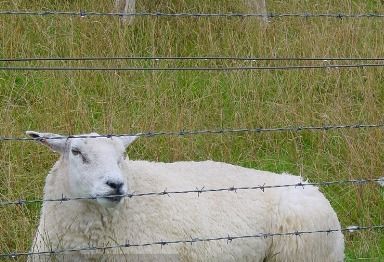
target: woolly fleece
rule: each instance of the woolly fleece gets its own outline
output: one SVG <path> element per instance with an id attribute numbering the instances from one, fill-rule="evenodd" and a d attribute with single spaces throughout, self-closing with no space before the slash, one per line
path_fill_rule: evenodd
<path id="1" fill-rule="evenodd" d="M 31 251 L 34 252 L 127 243 L 142 243 L 166 240 L 181 240 L 185 239 L 245 235 L 270 232 L 288 232 L 327 229 L 341 229 L 336 215 L 329 202 L 317 188 L 312 186 L 301 187 L 266 189 L 264 193 L 260 190 L 247 190 L 235 192 L 225 192 L 203 193 L 198 197 L 195 193 L 166 196 L 124 198 L 121 204 L 112 209 L 104 208 L 93 200 L 58 202 L 47 202 L 43 204 L 40 221 Z M 177 254 L 173 256 L 180 261 L 344 261 L 344 242 L 342 232 L 309 234 L 300 236 L 289 236 L 234 240 L 228 244 L 225 240 L 191 244 L 179 244 L 162 246 L 136 247 L 106 250 L 104 256 L 102 251 L 92 251 L 70 252 L 57 258 L 67 261 L 102 260 L 110 261 L 109 253 L 130 254 L 155 254 L 156 258 L 163 254 Z M 275 174 L 212 161 L 163 163 L 126 160 L 122 168 L 130 192 L 160 192 L 164 190 L 189 190 L 197 187 L 214 188 L 237 186 L 292 184 L 301 182 L 301 177 L 285 174 Z M 44 198 L 60 198 L 64 195 L 70 196 L 64 161 L 59 160 L 46 178 Z M 38 261 L 49 260 L 47 256 L 29 257 L 29 261 Z"/>

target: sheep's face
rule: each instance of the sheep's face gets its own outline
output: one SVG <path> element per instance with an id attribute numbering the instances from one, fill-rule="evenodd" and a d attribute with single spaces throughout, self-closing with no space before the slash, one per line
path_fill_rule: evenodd
<path id="1" fill-rule="evenodd" d="M 120 202 L 121 197 L 103 198 L 98 198 L 113 195 L 123 195 L 127 193 L 127 182 L 122 173 L 122 167 L 125 157 L 125 148 L 122 142 L 115 138 L 111 139 L 107 138 L 89 138 L 87 139 L 72 139 L 67 152 L 68 165 L 69 185 L 74 195 L 97 197 L 97 201 L 101 204 L 108 207 L 113 206 Z"/>
<path id="2" fill-rule="evenodd" d="M 107 138 L 81 138 L 59 139 L 44 139 L 57 135 L 42 133 L 28 132 L 29 135 L 35 138 L 42 143 L 61 153 L 67 166 L 67 171 L 69 188 L 73 196 L 78 197 L 96 197 L 98 203 L 105 207 L 116 207 L 121 201 L 122 197 L 117 195 L 123 195 L 128 193 L 127 181 L 123 174 L 123 169 L 124 161 L 126 157 L 125 152 L 126 147 L 137 137 Z M 93 133 L 88 136 L 98 135 Z"/>

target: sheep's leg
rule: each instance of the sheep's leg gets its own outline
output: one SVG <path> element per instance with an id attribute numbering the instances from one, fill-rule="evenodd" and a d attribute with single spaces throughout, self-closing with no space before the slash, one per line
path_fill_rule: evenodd
<path id="1" fill-rule="evenodd" d="M 266 0 L 246 0 L 247 2 L 248 7 L 252 10 L 252 12 L 258 13 L 263 15 L 262 17 L 262 21 L 264 22 L 268 22 L 268 16 L 266 4 Z"/>
<path id="2" fill-rule="evenodd" d="M 128 14 L 134 13 L 136 12 L 135 7 L 136 0 L 125 0 L 125 4 L 123 9 L 122 6 L 123 0 L 115 0 L 115 7 L 118 12 L 122 12 L 124 14 Z M 133 16 L 123 16 L 122 21 L 129 24 L 132 23 L 132 22 L 134 18 Z"/>

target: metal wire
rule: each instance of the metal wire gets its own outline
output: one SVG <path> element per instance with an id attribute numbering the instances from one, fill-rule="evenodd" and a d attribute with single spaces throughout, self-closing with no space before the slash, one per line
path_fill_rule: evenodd
<path id="1" fill-rule="evenodd" d="M 380 63 L 364 63 L 360 64 L 339 64 L 317 65 L 298 65 L 276 66 L 251 66 L 229 67 L 61 67 L 63 66 L 46 67 L 16 66 L 0 66 L 0 70 L 23 71 L 235 71 L 258 70 L 286 70 L 309 69 L 329 69 L 352 68 L 379 67 L 383 67 L 384 64 Z"/>
<path id="2" fill-rule="evenodd" d="M 136 17 L 188 17 L 201 18 L 206 17 L 243 18 L 257 17 L 278 18 L 290 17 L 309 18 L 340 18 L 338 19 L 347 18 L 383 18 L 384 14 L 378 13 L 313 13 L 309 12 L 293 13 L 219 13 L 189 13 L 185 12 L 177 13 L 153 12 L 140 12 L 130 13 L 108 12 L 80 11 L 71 11 L 49 10 L 32 11 L 28 10 L 1 10 L 0 15 L 22 15 L 45 16 L 58 15 L 83 17 L 92 16 L 106 16 L 129 17 L 135 16 Z"/>
<path id="3" fill-rule="evenodd" d="M 328 235 L 335 232 L 353 232 L 367 230 L 379 230 L 384 229 L 384 225 L 373 225 L 371 226 L 354 226 L 345 228 L 337 229 L 330 229 L 299 231 L 280 233 L 259 233 L 247 235 L 231 236 L 230 235 L 226 236 L 215 237 L 205 238 L 195 238 L 191 237 L 190 239 L 181 240 L 159 241 L 143 243 L 132 243 L 128 240 L 123 244 L 119 244 L 104 246 L 89 246 L 85 247 L 55 250 L 44 251 L 38 252 L 26 252 L 4 253 L 0 253 L 0 258 L 14 258 L 22 256 L 45 255 L 55 255 L 65 253 L 80 251 L 95 251 L 100 250 L 105 251 L 111 249 L 116 249 L 137 247 L 158 246 L 162 247 L 166 245 L 181 244 L 192 244 L 200 242 L 225 241 L 228 244 L 235 240 L 244 239 L 249 239 L 262 238 L 264 239 L 272 237 L 292 236 L 299 237 L 303 235 L 324 233 Z"/>
<path id="4" fill-rule="evenodd" d="M 227 56 L 229 57 L 221 56 L 207 56 L 193 57 L 183 56 L 177 57 L 171 56 L 167 57 L 159 56 L 146 56 L 142 57 L 136 56 L 119 56 L 117 57 L 26 57 L 4 58 L 0 58 L 0 62 L 19 62 L 42 61 L 94 61 L 127 60 L 153 60 L 157 61 L 166 60 L 185 60 L 189 61 L 194 60 L 221 60 L 244 61 L 308 61 L 322 61 L 326 62 L 331 61 L 384 61 L 384 58 L 379 57 L 377 58 L 369 58 L 347 57 L 239 57 Z"/>
<path id="5" fill-rule="evenodd" d="M 324 131 L 344 129 L 353 129 L 384 128 L 384 124 L 345 124 L 343 125 L 334 125 L 312 126 L 292 126 L 286 127 L 264 128 L 249 128 L 227 129 L 216 129 L 196 130 L 164 131 L 150 131 L 137 133 L 125 134 L 114 134 L 92 135 L 70 135 L 66 136 L 44 137 L 35 138 L 27 137 L 10 137 L 0 136 L 0 141 L 34 141 L 56 139 L 63 139 L 100 138 L 122 137 L 131 136 L 145 137 L 168 136 L 187 136 L 192 135 L 215 134 L 243 133 L 253 133 L 276 132 L 289 132 L 312 131 Z"/>
<path id="6" fill-rule="evenodd" d="M 61 198 L 53 199 L 33 199 L 29 200 L 21 199 L 9 201 L 0 201 L 0 206 L 17 205 L 22 205 L 34 203 L 53 202 L 63 202 L 79 200 L 94 200 L 100 198 L 113 198 L 117 197 L 128 198 L 132 198 L 148 196 L 169 196 L 174 195 L 195 193 L 199 197 L 202 193 L 215 192 L 236 192 L 244 190 L 259 190 L 263 192 L 267 189 L 280 188 L 301 188 L 303 189 L 308 186 L 322 186 L 343 185 L 350 184 L 361 185 L 365 185 L 369 183 L 379 183 L 384 182 L 384 178 L 379 178 L 375 179 L 356 179 L 348 180 L 330 181 L 309 183 L 303 182 L 298 183 L 294 184 L 270 185 L 247 186 L 239 187 L 234 187 L 234 186 L 225 188 L 205 189 L 205 187 L 198 188 L 191 190 L 179 190 L 169 191 L 165 190 L 160 192 L 134 193 L 136 192 L 120 195 L 99 196 L 91 197 L 79 197 L 69 198 L 64 196 L 64 194 Z"/>
<path id="7" fill-rule="evenodd" d="M 356 258 L 345 258 L 345 261 L 381 261 L 383 257 L 358 257 Z"/>

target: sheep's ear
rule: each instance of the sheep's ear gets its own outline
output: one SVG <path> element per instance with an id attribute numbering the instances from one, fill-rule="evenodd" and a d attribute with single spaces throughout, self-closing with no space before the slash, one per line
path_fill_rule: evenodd
<path id="1" fill-rule="evenodd" d="M 121 136 L 120 139 L 122 142 L 125 148 L 126 148 L 138 138 L 138 136 Z"/>
<path id="2" fill-rule="evenodd" d="M 47 146 L 53 150 L 54 151 L 59 153 L 63 153 L 65 149 L 66 139 L 46 139 L 49 138 L 56 138 L 61 137 L 63 136 L 51 133 L 41 133 L 33 131 L 26 131 L 26 134 L 42 144 Z"/>

